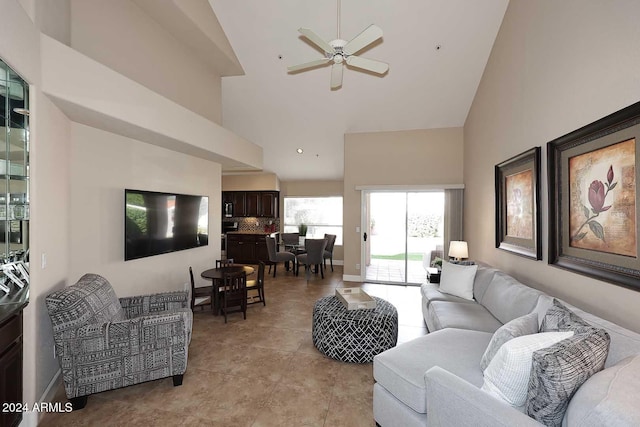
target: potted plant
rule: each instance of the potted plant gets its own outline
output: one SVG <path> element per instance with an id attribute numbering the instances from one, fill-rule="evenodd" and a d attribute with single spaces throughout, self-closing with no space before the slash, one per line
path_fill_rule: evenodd
<path id="1" fill-rule="evenodd" d="M 439 272 L 442 268 L 442 262 L 443 262 L 442 258 L 436 257 L 431 263 L 431 267 L 436 268 L 437 268 Z"/>
<path id="2" fill-rule="evenodd" d="M 304 244 L 305 239 L 307 232 L 307 225 L 304 224 L 304 223 L 300 223 L 298 227 L 299 233 L 299 244 L 302 245 Z"/>

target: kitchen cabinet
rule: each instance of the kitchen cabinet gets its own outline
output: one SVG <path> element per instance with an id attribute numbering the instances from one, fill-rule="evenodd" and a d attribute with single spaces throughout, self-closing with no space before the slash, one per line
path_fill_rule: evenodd
<path id="1" fill-rule="evenodd" d="M 256 264 L 260 261 L 268 261 L 268 254 L 265 239 L 265 234 L 233 233 L 227 233 L 226 254 L 227 258 L 233 259 L 235 263 L 250 264 Z"/>
<path id="2" fill-rule="evenodd" d="M 233 217 L 243 217 L 247 216 L 245 211 L 246 207 L 245 201 L 246 193 L 244 192 L 237 192 L 223 192 L 223 198 L 222 196 L 223 206 L 223 215 L 224 213 L 224 207 L 225 203 L 231 203 L 233 211 Z"/>
<path id="3" fill-rule="evenodd" d="M 23 364 L 22 325 L 22 311 L 21 309 L 16 313 L 11 315 L 0 323 L 0 402 L 8 404 L 19 404 L 23 403 L 22 389 Z M 22 412 L 19 410 L 3 411 L 0 414 L 0 425 L 5 426 L 17 426 L 22 421 Z"/>
<path id="4" fill-rule="evenodd" d="M 274 218 L 278 216 L 279 200 L 279 192 L 275 191 L 231 191 L 227 192 L 223 192 L 223 213 L 225 203 L 233 203 L 233 217 L 263 217 Z"/>

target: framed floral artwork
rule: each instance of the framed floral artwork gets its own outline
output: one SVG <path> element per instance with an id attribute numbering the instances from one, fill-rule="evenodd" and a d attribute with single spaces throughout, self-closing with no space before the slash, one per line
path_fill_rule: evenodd
<path id="1" fill-rule="evenodd" d="M 540 147 L 535 147 L 495 166 L 496 234 L 496 247 L 516 254 L 538 260 L 542 258 L 540 227 L 539 194 L 540 180 Z"/>
<path id="2" fill-rule="evenodd" d="M 640 290 L 640 269 L 638 233 L 638 190 L 637 186 L 639 153 L 637 143 L 640 138 L 640 103 L 637 103 L 548 143 L 547 149 L 550 196 L 549 217 L 549 263 L 567 269 L 613 283 Z"/>

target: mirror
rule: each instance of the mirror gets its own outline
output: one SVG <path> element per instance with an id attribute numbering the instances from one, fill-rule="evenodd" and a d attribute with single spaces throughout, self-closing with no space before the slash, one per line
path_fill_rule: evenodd
<path id="1" fill-rule="evenodd" d="M 24 266 L 28 261 L 29 237 L 29 220 L 30 216 L 29 203 L 30 198 L 29 183 L 29 85 L 4 62 L 0 59 L 0 264 L 20 262 Z"/>

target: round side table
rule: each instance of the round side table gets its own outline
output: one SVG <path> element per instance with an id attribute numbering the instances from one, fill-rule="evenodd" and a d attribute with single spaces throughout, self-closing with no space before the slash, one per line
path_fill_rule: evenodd
<path id="1" fill-rule="evenodd" d="M 396 308 L 386 300 L 376 297 L 376 308 L 370 309 L 347 310 L 337 297 L 331 296 L 319 299 L 315 304 L 313 314 L 312 334 L 315 347 L 321 352 L 331 358 L 345 362 L 354 363 L 371 363 L 374 356 L 396 345 L 398 334 L 398 317 Z"/>

